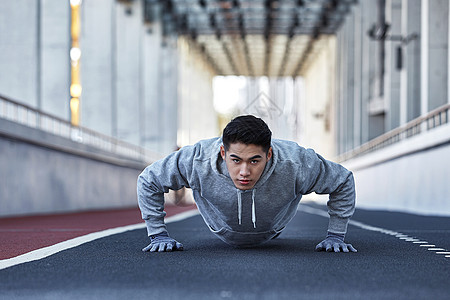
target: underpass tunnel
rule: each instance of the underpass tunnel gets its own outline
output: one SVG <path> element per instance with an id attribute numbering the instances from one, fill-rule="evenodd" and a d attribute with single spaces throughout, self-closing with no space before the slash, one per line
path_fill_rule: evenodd
<path id="1" fill-rule="evenodd" d="M 419 214 L 450 215 L 449 186 L 446 182 L 450 176 L 450 126 L 448 122 L 450 102 L 449 5 L 448 0 L 256 0 L 94 0 L 41 1 L 16 0 L 0 2 L 0 152 L 2 161 L 0 191 L 0 216 L 10 216 L 135 206 L 136 202 L 136 177 L 145 166 L 183 146 L 190 145 L 201 139 L 219 136 L 224 125 L 236 115 L 253 114 L 265 119 L 276 138 L 292 140 L 342 164 L 354 172 L 357 185 L 357 205 L 364 208 L 410 212 Z M 310 195 L 311 199 L 322 200 L 319 196 Z"/>

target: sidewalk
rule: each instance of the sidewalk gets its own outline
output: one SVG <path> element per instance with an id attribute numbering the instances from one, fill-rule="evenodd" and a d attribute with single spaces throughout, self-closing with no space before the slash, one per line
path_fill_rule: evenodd
<path id="1" fill-rule="evenodd" d="M 139 209 L 136 207 L 132 208 L 103 211 L 93 211 L 62 214 L 4 218 L 0 218 L 0 259 L 5 259 L 13 257 L 41 248 L 48 246 L 80 236 L 112 228 L 141 223 L 143 222 Z M 165 210 L 168 217 L 192 209 L 196 209 L 196 205 L 182 206 L 166 205 Z"/>

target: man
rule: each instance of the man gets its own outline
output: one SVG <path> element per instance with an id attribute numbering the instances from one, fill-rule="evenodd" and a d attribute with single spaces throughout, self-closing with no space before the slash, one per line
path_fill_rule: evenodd
<path id="1" fill-rule="evenodd" d="M 316 251 L 357 252 L 353 246 L 344 242 L 348 221 L 354 212 L 355 202 L 355 187 L 352 173 L 340 165 L 326 160 L 312 150 L 306 150 L 293 142 L 271 139 L 272 133 L 264 121 L 252 115 L 236 117 L 224 129 L 222 137 L 201 141 L 192 146 L 187 146 L 146 168 L 138 178 L 138 200 L 151 242 L 143 251 L 155 252 L 182 250 L 183 246 L 168 235 L 164 221 L 164 193 L 168 193 L 169 189 L 176 190 L 186 187 L 191 188 L 199 211 L 205 222 L 213 233 L 222 240 L 230 245 L 246 247 L 260 244 L 277 237 L 296 213 L 301 196 L 313 192 L 320 194 L 330 194 L 328 205 L 330 215 L 327 238 L 316 246 Z"/>

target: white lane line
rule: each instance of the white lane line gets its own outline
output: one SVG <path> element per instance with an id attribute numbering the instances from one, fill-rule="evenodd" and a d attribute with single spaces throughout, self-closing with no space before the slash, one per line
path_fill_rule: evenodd
<path id="1" fill-rule="evenodd" d="M 136 224 L 114 228 L 92 233 L 61 242 L 54 245 L 38 249 L 12 258 L 0 260 L 0 270 L 20 264 L 37 260 L 39 260 L 62 251 L 90 242 L 94 240 L 112 235 L 138 229 L 146 228 L 145 223 Z M 165 224 L 180 221 L 199 214 L 198 209 L 195 209 L 184 212 L 165 218 Z"/>
<path id="2" fill-rule="evenodd" d="M 442 248 L 436 248 L 436 245 L 430 244 L 426 241 L 422 241 L 399 232 L 389 230 L 374 226 L 368 225 L 358 221 L 349 220 L 349 224 L 359 228 L 371 231 L 378 232 L 394 236 L 398 238 L 407 242 L 412 242 L 413 244 L 417 244 L 421 247 L 428 247 L 427 251 L 438 251 L 434 253 L 445 256 L 445 258 L 450 258 L 450 255 L 446 255 L 444 254 L 450 254 L 446 249 Z M 303 205 L 299 205 L 298 210 L 304 212 L 317 215 L 324 217 L 329 218 L 329 214 L 324 210 L 318 209 L 302 204 Z"/>

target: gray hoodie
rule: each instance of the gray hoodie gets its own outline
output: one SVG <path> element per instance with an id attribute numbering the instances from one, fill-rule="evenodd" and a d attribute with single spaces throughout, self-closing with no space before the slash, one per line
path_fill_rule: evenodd
<path id="1" fill-rule="evenodd" d="M 239 246 L 249 246 L 259 244 L 269 240 L 281 232 L 296 213 L 301 196 L 313 192 L 320 194 L 329 194 L 328 209 L 330 217 L 328 230 L 337 233 L 346 233 L 348 220 L 353 215 L 355 204 L 355 187 L 352 173 L 340 165 L 324 159 L 312 150 L 303 148 L 294 142 L 272 139 L 273 157 L 268 162 L 259 180 L 251 190 L 244 191 L 236 188 L 228 172 L 220 153 L 221 137 L 207 140 L 203 140 L 191 146 L 187 146 L 148 166 L 138 177 L 138 203 L 147 226 L 148 236 L 166 231 L 164 220 L 164 193 L 168 193 L 169 189 L 177 190 L 183 187 L 191 188 L 199 211 L 211 231 L 228 244 Z"/>

